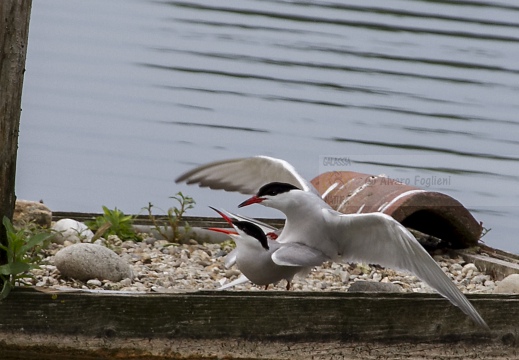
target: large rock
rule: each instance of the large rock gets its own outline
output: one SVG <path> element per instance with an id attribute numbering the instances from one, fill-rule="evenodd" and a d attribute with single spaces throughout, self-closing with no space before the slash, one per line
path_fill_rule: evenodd
<path id="1" fill-rule="evenodd" d="M 519 293 L 519 274 L 511 274 L 505 278 L 501 281 L 498 282 L 497 285 L 494 290 L 494 293 L 512 293 L 516 294 Z"/>
<path id="2" fill-rule="evenodd" d="M 133 274 L 130 266 L 113 251 L 105 247 L 99 245 L 88 243 L 77 243 L 64 248 L 57 252 L 54 258 L 54 263 L 63 276 L 76 279 L 83 281 L 87 281 L 91 279 L 108 280 L 116 282 L 126 278 L 133 279 Z"/>
<path id="3" fill-rule="evenodd" d="M 62 244 L 66 241 L 74 243 L 78 243 L 83 241 L 88 242 L 91 240 L 94 235 L 92 231 L 83 223 L 72 219 L 65 219 L 67 218 L 58 220 L 51 228 L 57 232 L 52 238 L 52 242 Z"/>
<path id="4" fill-rule="evenodd" d="M 51 210 L 46 206 L 42 203 L 33 201 L 21 200 L 16 200 L 14 212 L 13 217 L 13 224 L 18 227 L 22 227 L 27 224 L 34 223 L 47 228 L 51 226 L 52 214 Z"/>
<path id="5" fill-rule="evenodd" d="M 348 292 L 382 292 L 386 293 L 401 292 L 403 291 L 399 285 L 391 283 L 376 282 L 364 281 L 356 281 L 349 286 Z"/>

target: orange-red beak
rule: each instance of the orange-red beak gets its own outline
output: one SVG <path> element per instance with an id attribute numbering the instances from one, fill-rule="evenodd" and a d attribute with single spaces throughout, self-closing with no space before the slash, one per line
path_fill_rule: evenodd
<path id="1" fill-rule="evenodd" d="M 261 203 L 266 198 L 262 198 L 255 195 L 238 205 L 238 207 L 242 207 L 257 203 Z"/>
<path id="2" fill-rule="evenodd" d="M 216 211 L 231 227 L 233 226 L 232 219 L 230 219 L 227 215 L 222 212 L 211 206 L 209 206 L 212 210 Z"/>
<path id="3" fill-rule="evenodd" d="M 235 231 L 230 229 L 218 228 L 207 228 L 205 229 L 209 230 L 222 233 L 229 235 L 237 235 L 239 234 Z"/>

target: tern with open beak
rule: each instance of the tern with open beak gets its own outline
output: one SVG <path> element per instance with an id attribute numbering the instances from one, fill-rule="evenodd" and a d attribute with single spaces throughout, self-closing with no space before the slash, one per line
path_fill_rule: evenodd
<path id="1" fill-rule="evenodd" d="M 228 254 L 225 263 L 227 268 L 235 263 L 238 268 L 247 279 L 257 285 L 266 286 L 286 279 L 288 291 L 295 275 L 302 276 L 310 272 L 311 268 L 318 265 L 327 260 L 321 253 L 303 244 L 291 243 L 282 244 L 268 237 L 272 232 L 273 228 L 260 222 L 243 220 L 237 218 L 248 219 L 239 215 L 229 214 L 233 219 L 223 212 L 213 208 L 232 226 L 233 230 L 220 228 L 209 228 L 212 230 L 228 234 L 236 243 L 236 248 Z M 289 265 L 279 265 L 273 260 L 286 257 L 305 260 L 297 263 L 291 260 Z M 239 278 L 233 285 L 239 284 L 247 280 Z"/>

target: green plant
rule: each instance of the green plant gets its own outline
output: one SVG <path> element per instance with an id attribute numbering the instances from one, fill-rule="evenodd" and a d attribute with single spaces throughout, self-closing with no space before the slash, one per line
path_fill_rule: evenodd
<path id="1" fill-rule="evenodd" d="M 141 239 L 134 230 L 132 226 L 134 220 L 134 216 L 124 214 L 123 212 L 116 208 L 113 210 L 108 209 L 106 206 L 102 206 L 103 211 L 103 215 L 97 217 L 93 220 L 85 222 L 86 224 L 92 231 L 97 232 L 93 239 L 94 240 L 104 235 L 107 237 L 111 235 L 117 235 L 122 241 L 127 240 L 140 241 Z"/>
<path id="2" fill-rule="evenodd" d="M 482 231 L 479 239 L 481 242 L 485 242 L 481 239 L 486 235 L 492 230 L 491 228 L 487 228 L 482 226 Z"/>
<path id="3" fill-rule="evenodd" d="M 41 259 L 39 253 L 44 244 L 44 242 L 54 235 L 50 230 L 41 229 L 34 229 L 24 228 L 16 230 L 8 218 L 4 216 L 3 223 L 6 230 L 7 240 L 7 246 L 0 244 L 0 248 L 7 253 L 7 263 L 0 266 L 0 278 L 3 282 L 3 286 L 0 295 L 0 300 L 6 297 L 17 282 L 21 282 L 25 278 L 30 278 L 31 276 L 27 274 L 28 271 L 35 268 Z"/>
<path id="4" fill-rule="evenodd" d="M 149 217 L 156 231 L 165 239 L 171 242 L 179 243 L 182 239 L 182 235 L 179 230 L 180 224 L 182 223 L 184 214 L 189 210 L 193 208 L 196 203 L 193 198 L 182 194 L 182 192 L 178 192 L 175 196 L 171 196 L 170 198 L 175 200 L 179 203 L 179 207 L 170 207 L 167 212 L 166 224 L 161 226 L 158 222 L 156 218 L 152 213 L 153 206 L 151 201 L 146 209 L 148 212 Z M 184 233 L 188 233 L 191 228 L 186 220 L 184 223 Z M 168 228 L 171 228 L 171 235 L 168 234 Z"/>

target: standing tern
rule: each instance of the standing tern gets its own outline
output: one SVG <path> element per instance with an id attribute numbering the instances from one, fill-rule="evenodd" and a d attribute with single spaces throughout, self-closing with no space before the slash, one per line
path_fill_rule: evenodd
<path id="1" fill-rule="evenodd" d="M 233 220 L 253 223 L 261 229 L 268 239 L 274 240 L 278 237 L 281 232 L 281 230 L 262 222 L 248 217 L 227 212 L 223 210 L 219 210 L 211 206 L 208 206 L 213 210 L 219 214 L 230 226 L 231 228 L 235 228 L 235 225 L 233 224 Z M 236 264 L 236 255 L 239 249 L 235 248 L 226 256 L 225 261 L 225 267 L 229 268 Z M 229 231 L 219 228 L 209 228 L 209 230 L 220 232 L 230 235 L 232 234 L 237 235 L 239 234 L 235 231 Z"/>
<path id="2" fill-rule="evenodd" d="M 319 265 L 324 261 L 315 250 L 299 244 L 282 244 L 268 238 L 264 230 L 254 223 L 247 221 L 231 219 L 222 212 L 214 209 L 216 211 L 233 226 L 234 230 L 223 229 L 219 228 L 210 228 L 211 230 L 226 233 L 236 242 L 236 249 L 227 256 L 232 255 L 237 266 L 244 276 L 256 285 L 262 285 L 267 288 L 270 284 L 278 282 L 283 279 L 287 281 L 287 290 L 290 289 L 292 279 L 297 274 L 302 275 L 308 273 L 313 266 Z M 291 257 L 295 253 L 304 253 L 303 258 L 308 259 L 303 262 L 296 263 L 292 262 L 288 265 L 278 265 L 273 260 L 278 251 L 282 258 L 284 253 Z M 237 283 L 241 283 L 240 278 Z"/>
<path id="3" fill-rule="evenodd" d="M 340 262 L 355 262 L 374 263 L 382 266 L 411 272 L 457 306 L 476 323 L 485 329 L 489 329 L 487 324 L 468 300 L 406 228 L 391 217 L 383 213 L 343 214 L 332 209 L 320 196 L 316 189 L 306 180 L 286 161 L 265 156 L 257 156 L 248 158 L 235 159 L 210 163 L 196 168 L 180 176 L 175 182 L 184 182 L 214 189 L 220 189 L 254 195 L 239 205 L 241 207 L 257 203 L 280 210 L 286 217 L 285 227 L 277 240 L 280 244 L 302 243 L 322 256 Z M 288 265 L 312 260 L 310 254 L 299 254 L 291 259 L 271 257 L 277 265 Z"/>

